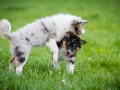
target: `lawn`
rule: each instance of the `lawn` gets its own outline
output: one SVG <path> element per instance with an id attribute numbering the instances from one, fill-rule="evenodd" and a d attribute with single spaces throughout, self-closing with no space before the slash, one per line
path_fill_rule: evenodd
<path id="1" fill-rule="evenodd" d="M 14 31 L 28 23 L 32 22 L 36 19 L 48 16 L 59 13 L 68 13 L 73 14 L 77 16 L 81 16 L 84 19 L 88 20 L 89 23 L 82 27 L 86 30 L 86 34 L 81 35 L 81 38 L 87 41 L 86 45 L 82 46 L 82 48 L 77 54 L 75 65 L 75 70 L 74 74 L 70 74 L 66 73 L 65 63 L 61 61 L 61 68 L 59 71 L 52 69 L 52 58 L 51 53 L 48 48 L 44 46 L 33 48 L 26 64 L 24 67 L 23 72 L 21 76 L 17 76 L 14 72 L 10 72 L 8 67 L 9 63 L 10 55 L 9 44 L 8 40 L 4 39 L 0 37 L 0 90 L 120 90 L 120 9 L 119 11 L 120 5 L 120 0 L 18 0 L 0 0 L 0 19 L 4 18 L 8 19 L 11 23 L 12 27 L 12 31 Z"/>

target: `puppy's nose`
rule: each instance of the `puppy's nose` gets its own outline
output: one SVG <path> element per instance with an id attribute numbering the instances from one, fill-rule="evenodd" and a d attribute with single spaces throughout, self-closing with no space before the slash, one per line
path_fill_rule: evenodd
<path id="1" fill-rule="evenodd" d="M 67 54 L 70 54 L 69 50 L 68 52 L 67 50 Z"/>

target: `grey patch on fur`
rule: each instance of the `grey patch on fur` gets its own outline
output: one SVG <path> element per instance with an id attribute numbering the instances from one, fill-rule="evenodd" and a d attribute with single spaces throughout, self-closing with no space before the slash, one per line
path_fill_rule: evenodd
<path id="1" fill-rule="evenodd" d="M 19 60 L 19 62 L 23 63 L 25 61 L 25 57 L 21 57 L 17 60 Z"/>
<path id="2" fill-rule="evenodd" d="M 41 21 L 42 26 L 43 24 L 44 30 L 43 32 L 45 33 L 45 34 L 49 32 L 49 31 L 43 22 Z"/>
<path id="3" fill-rule="evenodd" d="M 16 55 L 17 57 L 21 57 L 24 53 L 25 52 L 19 51 L 19 47 L 18 45 L 15 49 Z"/>
<path id="4" fill-rule="evenodd" d="M 26 38 L 27 41 L 30 41 L 30 39 Z"/>
<path id="5" fill-rule="evenodd" d="M 27 42 L 28 45 L 30 41 L 30 39 L 26 38 L 25 38 Z"/>
<path id="6" fill-rule="evenodd" d="M 25 61 L 25 57 L 23 57 L 24 54 L 25 53 L 19 50 L 20 47 L 18 45 L 15 49 L 16 55 L 18 59 L 19 62 L 23 63 Z"/>
<path id="7" fill-rule="evenodd" d="M 34 36 L 35 33 L 32 33 L 31 36 Z"/>

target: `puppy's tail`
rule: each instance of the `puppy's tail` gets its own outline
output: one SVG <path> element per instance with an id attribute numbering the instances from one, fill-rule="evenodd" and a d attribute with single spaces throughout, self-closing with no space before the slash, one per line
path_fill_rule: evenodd
<path id="1" fill-rule="evenodd" d="M 2 19 L 0 22 L 0 34 L 4 37 L 8 39 L 12 38 L 11 37 L 11 32 L 10 34 L 11 28 L 11 26 L 9 21 L 5 19 Z"/>

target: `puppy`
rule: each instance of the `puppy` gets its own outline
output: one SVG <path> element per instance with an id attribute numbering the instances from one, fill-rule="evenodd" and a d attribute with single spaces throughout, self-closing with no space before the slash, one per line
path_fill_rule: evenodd
<path id="1" fill-rule="evenodd" d="M 64 37 L 61 41 L 57 43 L 57 45 L 59 48 L 58 62 L 53 63 L 53 67 L 59 69 L 60 67 L 59 62 L 60 64 L 60 60 L 62 60 L 66 61 L 66 63 L 67 71 L 73 73 L 74 71 L 74 64 L 77 52 L 77 51 L 81 49 L 81 44 L 83 44 L 83 45 L 87 42 L 85 40 L 81 40 L 80 37 L 76 36 L 76 35 L 69 31 L 69 33 L 68 31 L 66 36 L 64 36 Z"/>
<path id="2" fill-rule="evenodd" d="M 57 14 L 52 16 L 39 19 L 36 21 L 32 23 L 30 23 L 23 27 L 18 29 L 17 31 L 11 33 L 11 26 L 9 21 L 5 19 L 2 19 L 0 22 L 0 34 L 1 34 L 10 41 L 10 45 L 11 57 L 9 65 L 10 70 L 14 70 L 14 64 L 16 67 L 16 72 L 18 75 L 22 73 L 23 66 L 24 66 L 26 62 L 32 47 L 38 46 L 45 45 L 50 49 L 53 54 L 53 62 L 57 62 L 58 58 L 58 54 L 59 50 L 57 45 L 56 42 L 60 42 L 63 37 L 65 36 L 66 32 L 70 31 L 75 34 L 78 35 L 84 32 L 84 29 L 83 31 L 82 27 L 87 21 L 82 19 L 81 17 L 73 16 L 75 15 L 65 14 Z"/>

